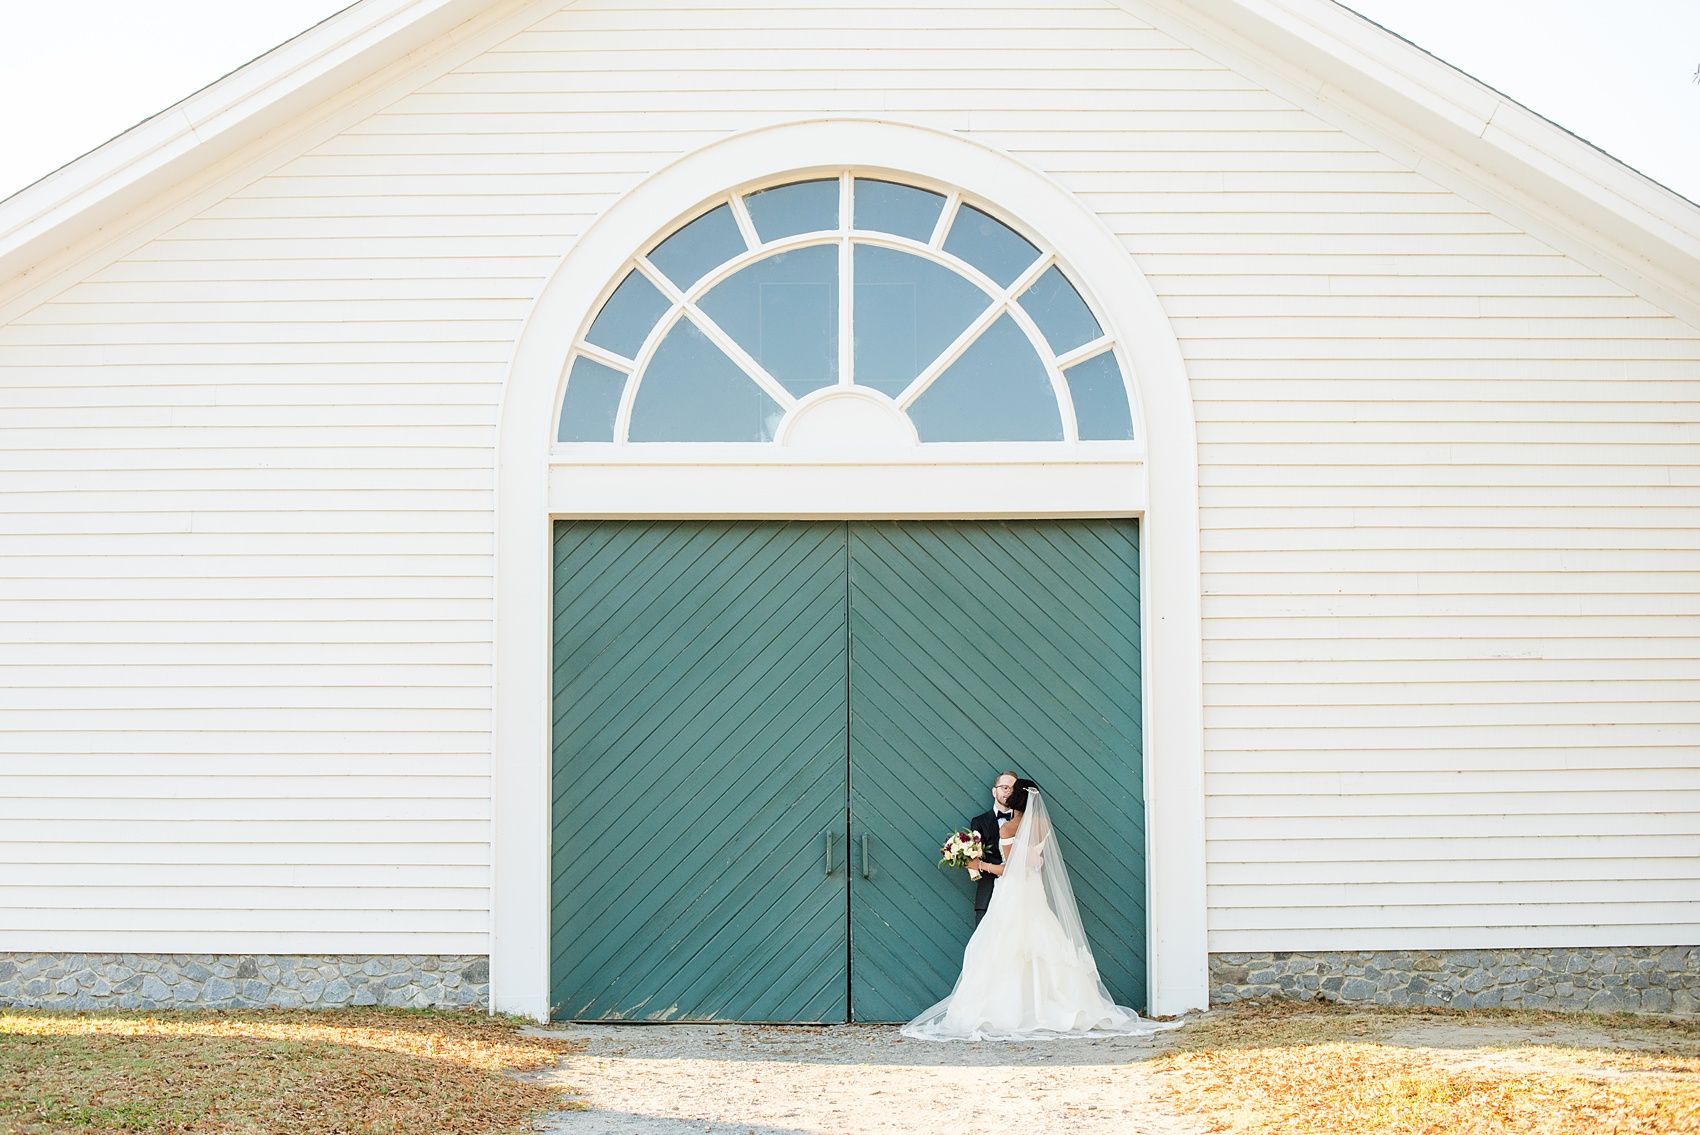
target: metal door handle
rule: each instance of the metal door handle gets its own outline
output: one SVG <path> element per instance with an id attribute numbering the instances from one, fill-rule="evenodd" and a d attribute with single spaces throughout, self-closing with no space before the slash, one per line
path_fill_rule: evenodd
<path id="1" fill-rule="evenodd" d="M 865 879 L 871 880 L 874 876 L 870 853 L 871 837 L 865 832 L 862 837 L 862 874 Z"/>
<path id="2" fill-rule="evenodd" d="M 828 878 L 833 875 L 835 868 L 835 834 L 829 831 L 825 835 L 825 874 Z"/>

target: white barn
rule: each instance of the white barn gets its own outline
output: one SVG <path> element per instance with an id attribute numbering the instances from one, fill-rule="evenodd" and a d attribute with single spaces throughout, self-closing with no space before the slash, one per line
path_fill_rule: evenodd
<path id="1" fill-rule="evenodd" d="M 0 204 L 0 1005 L 483 1004 L 536 1017 L 889 1021 L 936 992 L 969 926 L 966 890 L 927 857 L 1006 763 L 1056 786 L 1073 862 L 1105 865 L 1082 886 L 1100 959 L 1120 994 L 1161 1015 L 1238 997 L 1313 996 L 1391 1003 L 1700 1010 L 1700 424 L 1700 210 L 1543 119 L 1329 0 L 711 0 L 365 0 Z"/>

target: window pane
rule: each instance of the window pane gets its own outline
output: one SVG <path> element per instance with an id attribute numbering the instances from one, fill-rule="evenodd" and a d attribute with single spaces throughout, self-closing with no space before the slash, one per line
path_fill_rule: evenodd
<path id="1" fill-rule="evenodd" d="M 650 253 L 648 258 L 681 290 L 685 290 L 714 268 L 745 251 L 747 247 L 728 206 L 721 205 L 681 228 Z"/>
<path id="2" fill-rule="evenodd" d="M 922 442 L 975 441 L 1056 441 L 1063 437 L 1059 410 L 1047 371 L 1027 337 L 1007 314 L 1001 317 L 911 405 L 909 412 Z"/>
<path id="3" fill-rule="evenodd" d="M 1102 333 L 1098 323 L 1074 288 L 1055 266 L 1045 272 L 1020 297 L 1020 305 L 1035 321 L 1054 353 L 1059 355 L 1099 338 Z"/>
<path id="4" fill-rule="evenodd" d="M 895 397 L 990 305 L 990 298 L 978 287 L 945 266 L 916 255 L 868 245 L 854 246 L 855 293 L 854 320 L 854 381 Z"/>
<path id="5" fill-rule="evenodd" d="M 929 241 L 946 199 L 938 194 L 904 185 L 881 181 L 857 179 L 854 183 L 853 226 L 858 229 L 887 233 L 907 237 L 924 243 Z"/>
<path id="6" fill-rule="evenodd" d="M 745 197 L 745 203 L 758 234 L 764 243 L 792 235 L 811 232 L 837 230 L 839 221 L 839 183 L 837 179 L 796 183 L 755 193 Z"/>
<path id="7" fill-rule="evenodd" d="M 575 360 L 569 375 L 558 432 L 558 440 L 562 442 L 613 442 L 616 413 L 628 375 L 581 356 Z"/>
<path id="8" fill-rule="evenodd" d="M 1065 371 L 1075 409 L 1079 436 L 1083 440 L 1128 440 L 1134 437 L 1131 414 L 1122 373 L 1113 351 L 1107 351 Z"/>
<path id="9" fill-rule="evenodd" d="M 1001 286 L 1008 287 L 1039 255 L 1037 248 L 998 220 L 968 205 L 961 205 L 943 245 L 945 250 L 973 265 Z"/>
<path id="10" fill-rule="evenodd" d="M 770 257 L 739 271 L 710 290 L 699 303 L 702 309 L 790 392 L 799 396 L 837 381 L 838 329 L 838 249 L 836 245 L 807 247 Z"/>
<path id="11" fill-rule="evenodd" d="M 659 290 L 637 271 L 632 270 L 597 314 L 585 339 L 600 347 L 629 358 L 634 358 L 648 334 L 671 305 Z"/>
<path id="12" fill-rule="evenodd" d="M 635 442 L 684 441 L 770 441 L 782 413 L 781 408 L 687 319 L 680 319 L 666 336 L 643 375 L 637 393 L 628 437 Z"/>

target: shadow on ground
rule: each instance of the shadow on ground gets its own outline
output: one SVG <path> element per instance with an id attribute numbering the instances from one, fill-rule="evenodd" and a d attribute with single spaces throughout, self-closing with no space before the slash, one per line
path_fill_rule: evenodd
<path id="1" fill-rule="evenodd" d="M 536 1130 L 547 1135 L 813 1135 L 815 1131 L 789 1127 L 782 1128 L 757 1124 L 731 1123 L 638 1114 L 630 1112 L 588 1111 L 559 1113 L 544 1117 Z"/>
<path id="2" fill-rule="evenodd" d="M 901 1037 L 898 1025 L 842 1025 L 820 1026 L 730 1024 L 555 1024 L 546 1029 L 526 1029 L 527 1033 L 588 1042 L 602 1057 L 656 1060 L 714 1060 L 742 1062 L 858 1066 L 862 1065 L 944 1067 L 1057 1067 L 1120 1064 L 1151 1059 L 1169 1050 L 1175 1030 L 1150 1036 L 1055 1040 L 1021 1043 L 919 1041 Z"/>

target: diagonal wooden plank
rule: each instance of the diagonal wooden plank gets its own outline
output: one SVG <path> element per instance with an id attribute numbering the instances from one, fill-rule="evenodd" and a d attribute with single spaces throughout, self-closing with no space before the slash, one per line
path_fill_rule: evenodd
<path id="1" fill-rule="evenodd" d="M 677 681 L 679 666 L 668 667 L 652 684 L 666 689 L 634 714 L 635 720 L 625 728 L 601 734 L 574 735 L 572 743 L 599 751 L 620 744 L 633 753 L 669 751 L 669 747 L 685 746 L 695 752 L 717 725 L 723 733 L 733 718 L 713 716 L 730 704 L 742 704 L 748 712 L 782 682 L 799 680 L 793 674 L 815 657 L 823 667 L 842 655 L 842 621 L 835 608 L 837 596 L 823 588 L 803 598 L 802 609 L 781 605 L 773 622 L 779 633 L 724 634 L 709 652 L 688 660 L 682 668 L 695 676 L 686 681 Z M 709 690 L 710 683 L 720 683 L 734 661 L 746 672 L 734 685 Z M 609 788 L 626 787 L 623 777 L 630 771 L 618 766 L 604 771 Z M 692 715 L 681 714 L 677 707 L 700 693 L 701 702 Z M 809 613 L 807 605 L 826 605 L 827 613 Z"/>
<path id="2" fill-rule="evenodd" d="M 846 746 L 844 533 L 842 524 L 759 522 L 569 522 L 559 526 L 555 685 L 557 834 L 552 997 L 563 1013 L 599 1018 L 833 1020 L 845 1015 L 844 880 L 826 881 L 819 869 L 820 833 L 843 821 Z M 656 858 L 675 859 L 681 851 L 691 856 L 687 870 L 655 870 Z M 774 979 L 757 984 L 742 979 L 753 967 Z"/>
<path id="3" fill-rule="evenodd" d="M 1026 608 L 1042 616 L 1067 621 L 1070 635 L 1100 642 L 1105 650 L 1138 652 L 1138 635 L 1128 635 L 1123 628 L 1137 628 L 1137 612 L 1128 612 L 1126 619 L 1103 620 L 1096 616 L 1115 607 L 1123 600 L 1123 578 L 1137 586 L 1137 573 L 1127 573 L 1124 564 L 1086 555 L 1086 549 L 1068 537 L 1070 530 L 1089 525 L 1104 526 L 1104 522 L 1076 521 L 1011 521 L 1000 521 L 995 527 L 955 524 L 952 543 L 962 551 L 979 557 L 978 562 L 987 572 L 1005 574 L 1009 584 L 1000 594 L 1035 601 L 1039 606 Z M 1017 558 L 1011 554 L 1019 549 L 1028 553 Z M 1050 595 L 1060 600 L 1056 603 L 1043 602 Z"/>
<path id="4" fill-rule="evenodd" d="M 679 762 L 678 752 L 689 751 L 688 760 L 716 777 L 738 774 L 732 764 L 740 748 L 747 759 L 765 761 L 769 748 L 783 742 L 788 723 L 773 715 L 740 731 L 747 720 L 733 712 L 724 712 L 678 741 L 678 734 L 668 734 L 668 744 L 646 744 L 642 755 L 621 760 L 620 770 L 633 775 L 617 778 L 611 776 L 600 779 L 600 792 L 621 799 L 644 798 Z M 835 657 L 801 657 L 791 654 L 781 658 L 747 690 L 751 701 L 785 698 L 793 702 L 792 709 L 827 717 L 841 700 L 841 662 Z M 588 820 L 587 835 L 611 838 L 626 825 L 624 816 L 612 814 Z M 681 819 L 684 813 L 659 804 L 645 814 L 648 822 L 663 824 Z M 699 810 L 699 802 L 680 797 L 678 807 L 691 811 Z M 815 707 L 823 699 L 832 699 L 833 707 Z M 843 722 L 832 720 L 833 729 L 842 734 Z"/>
<path id="5" fill-rule="evenodd" d="M 653 680 L 655 668 L 700 669 L 712 659 L 701 657 L 719 645 L 728 628 L 741 619 L 740 580 L 782 573 L 782 579 L 807 558 L 811 550 L 767 532 L 762 539 L 741 539 L 730 555 L 725 548 L 694 560 L 695 575 L 689 590 L 674 589 L 662 595 L 646 597 L 642 605 L 631 608 L 625 618 L 643 632 L 630 631 L 619 657 L 596 665 L 582 682 L 569 681 L 558 686 L 566 705 L 588 707 L 595 715 L 579 730 L 585 744 L 602 747 L 615 739 L 593 732 L 603 727 L 630 728 L 634 715 L 657 699 L 676 703 L 681 695 L 668 681 L 635 681 L 636 674 Z M 603 659 L 607 651 L 598 651 L 595 658 Z"/>
<path id="6" fill-rule="evenodd" d="M 972 651 L 966 659 L 966 663 L 960 659 L 948 658 L 936 658 L 928 659 L 936 671 L 949 671 L 965 664 L 969 666 L 975 666 L 984 660 L 975 657 Z M 1057 729 L 1068 729 L 1077 725 L 1076 719 L 1081 714 L 1075 714 L 1063 719 L 1052 720 L 1051 725 Z M 1017 715 L 1023 720 L 1028 720 L 1040 714 L 1040 710 L 1035 710 L 1030 701 L 1027 705 L 1023 705 L 1023 714 Z M 1119 732 L 1120 736 L 1107 737 L 1110 743 L 1124 743 L 1125 739 L 1130 733 L 1129 729 Z M 987 624 L 994 621 L 982 613 L 976 612 L 976 618 L 971 621 L 975 624 Z M 1066 684 L 1069 675 L 1063 675 L 1063 683 L 1051 683 L 1062 691 L 1065 698 L 1070 690 Z M 984 638 L 983 646 L 990 647 L 996 646 L 993 637 L 989 636 Z M 1035 685 L 1042 685 L 1046 679 L 1046 675 L 1041 675 L 1034 680 Z M 1052 692 L 1048 691 L 1043 694 L 1047 697 L 1052 697 Z M 979 627 L 971 627 L 971 632 Z M 933 678 L 936 684 L 939 678 Z M 995 629 L 995 635 L 1000 629 Z"/>
<path id="7" fill-rule="evenodd" d="M 1024 660 L 998 659 L 998 644 L 1013 635 L 1033 641 L 1032 632 L 1000 622 L 990 611 L 956 609 L 940 587 L 895 573 L 888 579 L 880 610 L 870 612 L 862 623 L 869 648 L 879 652 L 887 642 L 900 644 L 899 649 L 917 651 L 925 656 L 924 676 L 943 696 L 958 704 L 971 719 L 1019 729 L 1029 738 L 1006 737 L 1000 746 L 1012 751 L 1036 736 L 1051 735 L 1081 727 L 1098 728 L 1090 699 L 1077 692 L 1071 673 L 1058 677 Z M 950 628 L 950 635 L 935 634 L 924 642 L 906 637 L 907 626 L 930 624 Z M 1015 698 L 1021 712 L 1007 715 L 999 712 L 1009 698 Z M 1125 739 L 1129 730 L 1120 730 L 1104 737 L 1108 745 Z M 1005 666 L 1009 682 L 996 669 Z M 948 578 L 975 582 L 966 575 Z"/>
<path id="8" fill-rule="evenodd" d="M 1011 677 L 1027 677 L 1013 695 L 1019 697 L 1029 689 L 1034 695 L 1022 703 L 1023 712 L 1012 720 L 1022 727 L 1044 721 L 1047 736 L 1067 735 L 1081 729 L 1096 730 L 1103 745 L 1113 748 L 1138 742 L 1138 717 L 1131 714 L 1112 722 L 1094 706 L 1113 710 L 1138 704 L 1126 691 L 1098 689 L 1094 698 L 1082 697 L 1092 684 L 1079 675 L 1078 668 L 1068 661 L 1055 673 L 1014 658 L 1006 658 L 1000 665 L 1014 668 Z M 1007 601 L 974 610 L 971 618 L 957 620 L 971 649 L 964 657 L 967 668 L 985 670 L 984 658 L 995 650 L 995 643 L 1024 637 L 1042 644 L 1058 636 L 1056 627 L 1045 623 L 1009 626 L 1001 622 L 999 609 L 1015 606 Z M 1039 666 L 1058 663 L 1055 651 L 1047 659 L 1036 656 L 1033 662 Z M 923 560 L 922 570 L 940 574 L 935 560 Z M 1137 677 L 1136 658 L 1123 658 L 1131 667 L 1127 674 Z M 971 584 L 977 581 L 971 572 L 955 578 Z"/>
<path id="9" fill-rule="evenodd" d="M 825 666 L 810 687 L 798 690 L 790 701 L 815 728 L 803 735 L 785 721 L 769 721 L 758 731 L 740 740 L 739 763 L 732 763 L 733 754 L 708 754 L 701 763 L 717 778 L 735 776 L 753 803 L 770 808 L 775 800 L 801 798 L 804 794 L 790 788 L 786 777 L 816 774 L 841 779 L 835 764 L 844 747 L 840 666 Z M 703 801 L 693 798 L 664 799 L 650 782 L 641 798 L 653 802 L 641 823 L 632 823 L 624 812 L 612 815 L 625 829 L 610 833 L 594 830 L 582 833 L 583 842 L 598 849 L 601 861 L 577 872 L 577 883 L 600 893 L 580 903 L 580 913 L 594 921 L 606 913 L 600 903 L 624 905 L 634 916 L 647 909 L 653 893 L 664 899 L 670 893 L 662 880 L 650 875 L 618 888 L 611 883 L 627 862 L 652 858 L 653 832 L 663 832 L 672 857 L 695 864 L 726 853 L 737 833 L 724 833 L 713 825 L 692 824 L 687 814 L 703 810 Z M 654 762 L 658 779 L 673 766 L 663 758 Z M 623 922 L 634 935 L 640 931 L 633 916 Z"/>
<path id="10" fill-rule="evenodd" d="M 776 609 L 779 617 L 771 620 L 779 632 L 722 636 L 711 651 L 688 665 L 698 679 L 688 682 L 657 679 L 653 684 L 666 687 L 667 694 L 645 708 L 625 731 L 599 735 L 585 728 L 590 735 L 578 742 L 598 752 L 623 745 L 629 756 L 603 768 L 604 791 L 630 793 L 643 791 L 648 779 L 665 773 L 665 765 L 643 765 L 640 754 L 688 751 L 704 760 L 783 682 L 812 681 L 800 667 L 841 666 L 843 622 L 835 607 L 837 596 L 821 589 L 805 601 L 827 608 L 825 614 L 812 615 L 787 603 Z M 709 682 L 719 682 L 734 660 L 745 672 L 734 686 L 708 691 Z M 680 712 L 679 705 L 700 694 L 699 703 L 693 712 Z M 745 708 L 743 718 L 726 712 L 728 700 Z"/>
<path id="11" fill-rule="evenodd" d="M 706 882 L 692 884 L 684 894 L 664 872 L 654 872 L 621 890 L 619 904 L 626 916 L 586 955 L 585 964 L 592 968 L 602 963 L 633 971 L 639 956 L 661 957 L 648 946 L 670 932 L 697 948 L 714 928 L 702 928 L 704 918 L 720 918 L 710 908 L 740 894 L 739 886 L 749 884 L 753 901 L 764 901 L 754 893 L 762 888 L 763 854 L 805 855 L 818 845 L 819 835 L 835 818 L 824 809 L 814 808 L 793 815 L 785 803 L 819 798 L 822 784 L 838 781 L 838 768 L 815 761 L 801 762 L 752 788 L 751 800 L 758 810 L 778 813 L 772 825 L 755 832 L 715 830 L 708 834 L 713 846 L 700 848 L 687 862 L 689 871 L 712 874 Z M 842 741 L 837 738 L 832 757 L 842 753 Z M 824 896 L 823 901 L 840 901 L 836 892 Z M 668 952 L 681 948 L 675 943 Z"/>
<path id="12" fill-rule="evenodd" d="M 785 663 L 784 650 L 840 654 L 841 623 L 834 617 L 831 627 L 814 618 L 817 635 L 803 642 L 791 642 L 796 627 L 810 620 L 804 609 L 795 609 L 788 600 L 777 608 L 778 617 L 772 621 L 780 633 L 726 633 L 722 627 L 715 642 L 704 652 L 663 665 L 649 683 L 653 688 L 639 705 L 628 704 L 629 720 L 610 729 L 598 730 L 596 715 L 571 733 L 575 743 L 597 751 L 620 747 L 636 753 L 648 748 L 694 742 L 696 737 L 680 738 L 681 731 L 690 730 L 693 718 L 680 715 L 675 709 L 701 692 L 703 696 L 697 717 L 719 705 L 709 687 L 734 660 L 751 671 L 753 681 L 760 683 L 784 677 L 782 673 L 770 675 L 765 671 L 769 665 Z M 801 606 L 837 603 L 831 587 L 818 587 L 810 594 L 800 595 Z M 720 691 L 724 698 L 745 698 L 765 690 L 759 684 L 751 690 Z M 603 770 L 616 787 L 629 771 L 617 766 Z"/>
<path id="13" fill-rule="evenodd" d="M 943 942 L 932 910 L 954 900 L 965 918 L 969 901 L 963 890 L 940 889 L 932 851 L 946 826 L 984 808 L 985 782 L 1006 763 L 1035 776 L 1051 788 L 1082 906 L 1108 984 L 1131 1004 L 1143 1001 L 1143 873 L 1112 866 L 1144 850 L 1139 798 L 1137 575 L 1126 560 L 1079 541 L 1097 538 L 1093 525 L 1132 527 L 1123 522 L 940 523 L 884 522 L 851 527 L 851 789 L 855 825 L 917 852 L 908 860 L 894 854 L 872 884 L 852 878 L 852 1002 L 857 1018 L 903 1019 L 948 990 L 960 961 L 960 942 Z M 899 784 L 901 794 L 869 790 L 868 785 Z"/>
<path id="14" fill-rule="evenodd" d="M 646 540 L 636 545 L 642 568 L 619 575 L 621 565 L 610 565 L 604 577 L 584 579 L 584 592 L 576 597 L 575 618 L 561 627 L 558 668 L 578 663 L 585 681 L 619 681 L 622 665 L 629 670 L 643 666 L 643 652 L 633 658 L 633 647 L 645 652 L 670 643 L 670 631 L 692 629 L 704 611 L 723 609 L 734 597 L 739 576 L 762 573 L 773 555 L 797 549 L 794 542 L 776 539 L 777 531 L 752 530 L 716 544 L 704 540 L 699 532 L 682 530 L 674 543 Z M 617 576 L 614 588 L 605 592 L 596 587 L 601 578 Z M 577 690 L 599 704 L 601 695 L 593 686 Z M 618 644 L 620 653 L 610 661 L 608 651 Z M 680 583 L 689 576 L 689 588 Z"/>
<path id="15" fill-rule="evenodd" d="M 921 534 L 899 528 L 901 535 L 875 547 L 881 554 L 887 548 L 916 572 L 911 590 L 930 598 L 936 597 L 922 588 L 933 579 L 951 579 L 962 587 L 955 598 L 966 605 L 955 612 L 956 621 L 980 650 L 985 648 L 985 623 L 994 624 L 1000 635 L 1016 635 L 1031 646 L 1031 659 L 1011 659 L 1037 682 L 1048 676 L 1040 667 L 1050 667 L 1063 682 L 1093 682 L 1102 679 L 1099 667 L 1079 667 L 1074 653 L 1053 649 L 1052 642 L 1069 642 L 1095 656 L 1094 640 L 1123 657 L 1137 657 L 1137 638 L 1112 644 L 1095 638 L 1098 619 L 1072 618 L 1065 623 L 1059 618 L 1066 609 L 1061 603 L 1046 603 L 1030 573 L 1018 571 L 1038 557 L 1024 557 L 1020 563 L 986 536 L 1006 537 L 1008 529 L 1002 526 L 945 539 L 938 532 Z M 1099 688 L 1094 692 L 1105 706 L 1121 706 L 1130 693 L 1127 689 Z M 964 525 L 953 526 L 960 533 Z M 1137 701 L 1137 689 L 1130 692 Z"/>
<path id="16" fill-rule="evenodd" d="M 710 775 L 741 777 L 753 798 L 760 800 L 764 783 L 777 770 L 798 762 L 805 769 L 819 765 L 820 754 L 829 756 L 841 750 L 843 725 L 836 709 L 841 701 L 839 666 L 830 659 L 819 665 L 808 686 L 798 689 L 765 688 L 773 672 L 764 672 L 759 690 L 763 697 L 777 694 L 804 711 L 804 719 L 816 721 L 815 734 L 798 736 L 790 722 L 775 716 L 754 734 L 740 739 L 742 766 L 732 765 L 732 755 L 712 751 L 700 755 L 699 764 L 709 769 L 724 770 Z M 642 825 L 627 825 L 629 832 L 642 833 L 651 828 L 683 832 L 689 827 L 682 819 L 683 812 L 698 808 L 702 801 L 678 795 L 671 803 L 659 801 L 647 812 Z M 588 838 L 607 851 L 604 862 L 617 868 L 628 858 L 645 854 L 642 846 L 627 848 L 624 844 L 599 832 L 590 832 Z M 699 827 L 679 839 L 681 857 L 694 860 L 708 854 L 704 845 L 716 834 L 712 827 Z M 607 889 L 608 900 L 640 904 L 645 892 L 638 890 Z M 667 750 L 662 750 L 650 765 L 659 778 L 674 769 Z M 580 874 L 587 886 L 601 883 L 601 876 L 595 869 Z M 653 782 L 646 782 L 643 795 L 631 798 L 654 799 Z M 585 911 L 593 917 L 603 913 L 591 904 Z M 614 821 L 626 823 L 625 817 L 613 813 Z"/>
<path id="17" fill-rule="evenodd" d="M 755 882 L 737 871 L 739 863 L 752 867 L 759 867 L 765 851 L 777 851 L 794 859 L 800 848 L 805 853 L 817 846 L 817 831 L 821 817 L 812 821 L 805 820 L 806 830 L 801 832 L 798 839 L 787 839 L 783 825 L 766 829 L 766 834 L 789 846 L 778 848 L 721 848 L 721 855 L 709 861 L 707 869 L 724 877 L 716 885 L 735 892 L 744 882 Z M 698 885 L 683 907 L 662 905 L 659 912 L 663 920 L 656 930 L 690 931 L 705 915 L 704 897 Z M 619 969 L 634 972 L 636 957 L 642 953 L 641 948 L 627 956 L 617 958 Z M 639 934 L 639 948 L 651 940 L 651 934 Z M 733 863 L 731 868 L 721 866 L 728 858 Z M 757 884 L 751 890 L 759 894 L 761 888 Z M 709 898 L 725 898 L 724 893 Z M 835 897 L 831 902 L 835 907 L 838 901 Z"/>
<path id="18" fill-rule="evenodd" d="M 1131 521 L 1122 526 L 1078 521 L 1046 523 L 1010 522 L 1006 525 L 1009 538 L 1019 543 L 1033 553 L 1024 564 L 1038 576 L 1042 587 L 1074 591 L 1078 601 L 1074 609 L 1085 613 L 1111 609 L 1123 600 L 1128 587 L 1137 589 L 1139 578 L 1135 529 Z M 1132 611 L 1124 619 L 1096 624 L 1103 631 L 1138 630 L 1138 611 Z M 1076 564 L 1079 570 L 1059 571 L 1060 561 Z M 1137 652 L 1138 640 L 1136 635 L 1124 640 Z"/>
<path id="19" fill-rule="evenodd" d="M 930 616 L 952 622 L 965 638 L 973 639 L 977 630 L 981 632 L 976 646 L 984 647 L 985 623 L 994 623 L 1007 632 L 1023 635 L 1041 652 L 1052 638 L 1077 637 L 1065 634 L 1070 628 L 1055 626 L 1055 620 L 1027 594 L 1021 584 L 987 571 L 962 553 L 970 549 L 964 541 L 952 549 L 939 540 L 904 532 L 868 543 L 870 568 L 876 564 L 888 574 L 880 581 L 888 588 L 896 587 L 912 608 L 931 607 Z M 1048 661 L 1066 668 L 1072 664 L 1068 657 L 1051 651 Z M 948 597 L 943 587 L 956 589 Z M 972 662 L 973 651 L 963 661 Z M 1115 695 L 1120 691 L 1100 691 Z"/>

